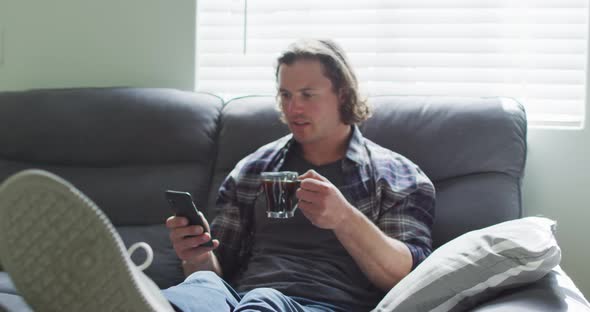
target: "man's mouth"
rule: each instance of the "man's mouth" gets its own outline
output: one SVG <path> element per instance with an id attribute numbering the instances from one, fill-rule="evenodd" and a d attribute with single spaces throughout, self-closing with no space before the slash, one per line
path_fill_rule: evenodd
<path id="1" fill-rule="evenodd" d="M 298 131 L 302 131 L 308 127 L 311 123 L 308 121 L 303 121 L 299 120 L 297 121 L 293 121 L 291 122 L 291 126 L 292 130 Z"/>

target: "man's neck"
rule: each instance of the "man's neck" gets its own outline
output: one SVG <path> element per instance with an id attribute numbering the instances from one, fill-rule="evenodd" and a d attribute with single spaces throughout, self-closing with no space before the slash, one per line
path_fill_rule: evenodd
<path id="1" fill-rule="evenodd" d="M 326 142 L 322 141 L 315 142 L 311 144 L 302 144 L 301 147 L 303 156 L 305 160 L 314 165 L 319 166 L 335 162 L 341 159 L 345 156 L 352 131 L 352 127 L 350 125 L 346 131 L 341 132 L 336 139 L 330 140 Z"/>

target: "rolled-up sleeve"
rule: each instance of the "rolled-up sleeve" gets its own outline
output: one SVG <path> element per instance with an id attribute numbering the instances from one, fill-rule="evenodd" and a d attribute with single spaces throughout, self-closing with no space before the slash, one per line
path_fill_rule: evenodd
<path id="1" fill-rule="evenodd" d="M 406 244 L 412 254 L 413 262 L 412 270 L 420 264 L 432 251 L 432 240 L 431 235 L 435 212 L 435 190 L 433 184 L 424 176 L 419 176 L 411 189 L 413 190 L 407 194 L 396 192 L 388 186 L 384 187 L 381 214 L 376 224 L 385 234 Z"/>

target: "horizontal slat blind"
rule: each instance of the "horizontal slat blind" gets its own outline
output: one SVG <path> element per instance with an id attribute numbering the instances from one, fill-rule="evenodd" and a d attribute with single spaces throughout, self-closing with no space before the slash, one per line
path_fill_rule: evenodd
<path id="1" fill-rule="evenodd" d="M 197 90 L 215 93 L 227 98 L 248 94 L 275 94 L 274 66 L 276 58 L 287 45 L 298 38 L 332 38 L 344 47 L 356 71 L 365 95 L 399 94 L 418 95 L 485 96 L 504 96 L 516 98 L 526 106 L 530 124 L 574 125 L 582 122 L 585 104 L 588 21 L 588 0 L 502 0 L 498 1 L 476 0 L 411 0 L 389 1 L 384 0 L 292 1 L 249 0 L 245 15 L 245 0 L 206 0 L 198 2 L 197 31 Z"/>

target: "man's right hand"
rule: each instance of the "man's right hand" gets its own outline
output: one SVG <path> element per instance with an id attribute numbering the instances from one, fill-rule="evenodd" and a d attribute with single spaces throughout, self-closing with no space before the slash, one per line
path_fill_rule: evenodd
<path id="1" fill-rule="evenodd" d="M 210 231 L 204 232 L 204 228 L 198 225 L 190 226 L 188 224 L 188 219 L 183 217 L 171 216 L 166 221 L 166 226 L 170 232 L 169 236 L 177 256 L 182 260 L 188 263 L 198 266 L 207 266 L 207 264 L 211 259 L 211 254 L 210 252 L 219 246 L 219 240 L 213 240 L 213 247 L 200 246 L 211 239 Z M 210 227 L 205 219 L 205 226 Z"/>

